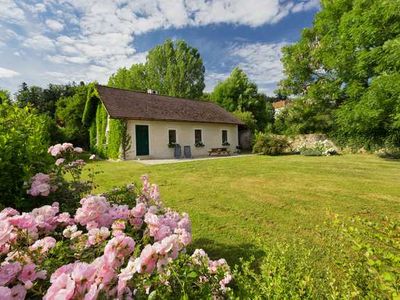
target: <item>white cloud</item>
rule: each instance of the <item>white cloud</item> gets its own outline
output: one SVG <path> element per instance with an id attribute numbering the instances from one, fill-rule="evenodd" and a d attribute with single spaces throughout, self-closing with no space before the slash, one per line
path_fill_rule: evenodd
<path id="1" fill-rule="evenodd" d="M 27 38 L 23 44 L 26 48 L 32 48 L 38 50 L 45 50 L 50 51 L 54 50 L 54 44 L 53 40 L 41 34 L 40 34 Z"/>
<path id="2" fill-rule="evenodd" d="M 310 0 L 308 1 L 300 2 L 293 5 L 294 6 L 290 9 L 293 13 L 297 13 L 303 11 L 305 11 L 313 9 L 318 9 L 320 6 L 320 0 Z"/>
<path id="3" fill-rule="evenodd" d="M 205 91 L 207 92 L 211 92 L 216 85 L 220 82 L 226 79 L 230 74 L 229 72 L 220 72 L 222 73 L 214 72 L 207 72 L 205 78 L 205 86 L 206 84 Z"/>
<path id="4" fill-rule="evenodd" d="M 20 36 L 11 38 L 15 40 L 21 39 L 19 42 L 29 54 L 39 54 L 47 61 L 35 62 L 35 65 L 41 64 L 40 68 L 46 76 L 61 80 L 50 68 L 57 69 L 56 65 L 72 80 L 79 80 L 84 76 L 103 81 L 118 68 L 144 61 L 146 53 L 138 53 L 135 47 L 135 37 L 151 31 L 170 28 L 194 27 L 222 23 L 254 27 L 278 22 L 288 14 L 313 9 L 319 5 L 318 0 L 212 0 L 106 0 L 102 1 L 94 0 L 46 0 L 30 2 L 19 0 L 0 0 L 0 21 L 17 24 L 23 29 L 18 31 Z M 281 67 L 277 59 L 277 48 L 263 44 L 254 44 L 243 47 L 239 46 L 231 49 L 230 55 L 242 60 L 241 67 L 258 83 L 269 84 L 281 76 Z M 216 82 L 227 74 L 215 72 L 207 75 L 208 82 Z M 8 44 L 0 37 L 3 47 Z M 250 67 L 252 63 L 257 63 L 255 68 Z M 11 53 L 16 53 L 14 48 Z"/>
<path id="5" fill-rule="evenodd" d="M 280 60 L 282 55 L 281 50 L 282 47 L 288 44 L 283 42 L 281 43 L 262 43 L 246 44 L 232 47 L 229 54 L 240 59 L 239 67 L 241 67 L 249 76 L 257 84 L 261 86 L 276 83 L 283 78 L 283 67 Z"/>
<path id="6" fill-rule="evenodd" d="M 8 69 L 0 67 L 0 78 L 9 78 L 14 77 L 20 75 L 19 73 L 13 70 Z"/>
<path id="7" fill-rule="evenodd" d="M 46 22 L 45 22 L 48 28 L 54 31 L 58 32 L 62 30 L 63 30 L 64 26 L 63 24 L 56 20 L 48 19 L 50 20 L 46 20 Z"/>
<path id="8" fill-rule="evenodd" d="M 23 22 L 25 19 L 25 14 L 23 10 L 12 0 L 0 0 L 0 20 L 6 22 L 12 23 Z"/>

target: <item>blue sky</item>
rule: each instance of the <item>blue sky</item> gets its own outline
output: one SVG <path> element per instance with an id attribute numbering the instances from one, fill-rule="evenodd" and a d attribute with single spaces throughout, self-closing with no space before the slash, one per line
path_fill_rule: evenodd
<path id="1" fill-rule="evenodd" d="M 0 87 L 15 92 L 23 81 L 31 85 L 45 86 L 50 83 L 63 83 L 82 80 L 86 82 L 96 80 L 101 83 L 106 83 L 109 76 L 119 68 L 144 61 L 148 50 L 168 38 L 185 40 L 200 51 L 206 68 L 206 91 L 210 91 L 218 81 L 225 79 L 236 65 L 243 68 L 264 93 L 271 94 L 282 77 L 282 68 L 280 60 L 282 46 L 295 42 L 299 37 L 302 29 L 311 25 L 313 17 L 319 8 L 319 0 L 128 0 L 42 0 L 38 1 L 0 0 Z"/>

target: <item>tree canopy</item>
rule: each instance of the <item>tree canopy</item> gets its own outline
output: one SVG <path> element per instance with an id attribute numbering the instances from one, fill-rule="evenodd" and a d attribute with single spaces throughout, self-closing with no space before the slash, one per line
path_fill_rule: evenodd
<path id="1" fill-rule="evenodd" d="M 59 127 L 63 137 L 63 140 L 87 148 L 88 144 L 88 130 L 84 125 L 82 121 L 82 117 L 87 97 L 88 89 L 88 85 L 81 85 L 76 87 L 74 95 L 60 98 L 56 104 L 56 122 Z"/>
<path id="2" fill-rule="evenodd" d="M 150 89 L 155 90 L 161 94 L 170 96 L 191 98 L 196 99 L 201 97 L 205 86 L 204 81 L 204 76 L 205 70 L 201 56 L 197 49 L 190 46 L 183 40 L 173 41 L 168 39 L 164 43 L 153 48 L 148 53 L 145 64 L 134 64 L 128 69 L 123 67 L 110 77 L 108 84 L 114 87 L 143 91 Z"/>
<path id="3" fill-rule="evenodd" d="M 40 113 L 48 114 L 49 116 L 54 117 L 56 108 L 56 102 L 62 97 L 68 97 L 74 95 L 74 90 L 75 84 L 58 85 L 56 84 L 49 84 L 47 88 L 43 88 L 36 86 L 29 86 L 24 82 L 20 87 L 16 94 L 16 100 L 19 107 L 24 107 L 29 105 L 35 108 Z"/>
<path id="4" fill-rule="evenodd" d="M 256 84 L 250 81 L 246 73 L 238 67 L 233 70 L 228 78 L 216 85 L 213 91 L 210 95 L 210 99 L 231 112 L 238 111 L 246 111 L 251 112 L 255 119 L 258 130 L 264 130 L 266 125 L 273 121 L 273 109 L 271 104 L 265 95 L 258 92 L 258 89 Z"/>
<path id="5" fill-rule="evenodd" d="M 399 93 L 397 84 L 400 66 L 400 0 L 383 0 L 379 1 L 363 0 L 321 0 L 322 9 L 316 16 L 312 27 L 304 30 L 298 42 L 283 49 L 283 61 L 285 78 L 279 85 L 279 92 L 285 95 L 293 95 L 308 105 L 308 109 L 301 109 L 293 113 L 297 116 L 293 122 L 287 121 L 287 127 L 302 127 L 300 123 L 307 121 L 311 117 L 317 121 L 321 119 L 325 120 L 326 126 L 316 125 L 308 126 L 307 131 L 318 131 L 333 132 L 340 140 L 369 147 L 380 145 L 386 141 L 400 146 L 400 140 L 395 136 L 398 106 L 400 105 L 400 100 L 396 98 Z M 369 121 L 372 115 L 375 122 Z M 293 110 L 298 109 L 294 105 Z"/>
<path id="6" fill-rule="evenodd" d="M 10 93 L 6 90 L 0 89 L 0 104 L 5 103 L 10 103 L 11 99 L 10 97 Z"/>

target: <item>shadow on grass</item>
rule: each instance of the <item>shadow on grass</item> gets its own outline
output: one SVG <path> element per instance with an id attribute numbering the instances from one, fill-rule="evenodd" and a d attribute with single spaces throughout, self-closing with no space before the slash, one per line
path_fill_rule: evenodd
<path id="1" fill-rule="evenodd" d="M 191 254 L 195 249 L 200 248 L 205 250 L 208 254 L 211 259 L 225 258 L 230 266 L 234 266 L 234 265 L 239 263 L 239 258 L 249 259 L 252 255 L 257 260 L 265 255 L 264 251 L 254 244 L 250 243 L 244 243 L 236 245 L 227 244 L 219 243 L 213 240 L 202 238 L 199 239 L 195 239 L 188 249 Z"/>

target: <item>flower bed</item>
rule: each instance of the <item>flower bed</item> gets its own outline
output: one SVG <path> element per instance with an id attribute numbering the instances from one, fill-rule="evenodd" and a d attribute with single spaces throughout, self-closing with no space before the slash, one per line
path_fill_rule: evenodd
<path id="1" fill-rule="evenodd" d="M 224 259 L 214 261 L 209 259 L 206 253 L 200 249 L 194 251 L 193 255 L 186 254 L 186 248 L 192 241 L 190 220 L 188 214 L 180 214 L 164 206 L 160 199 L 158 187 L 149 183 L 148 177 L 143 175 L 141 190 L 131 186 L 102 195 L 90 195 L 80 200 L 80 205 L 73 214 L 60 211 L 60 205 L 56 202 L 22 213 L 12 208 L 6 208 L 0 212 L 0 299 L 19 299 L 44 297 L 42 299 L 83 299 L 87 300 L 101 298 L 125 299 L 154 297 L 173 298 L 223 298 L 229 290 L 228 284 L 232 280 L 229 267 Z M 53 191 L 50 177 L 45 174 L 37 174 L 33 179 L 29 193 L 33 196 L 47 197 Z M 50 153 L 57 158 L 57 165 L 66 164 L 58 157 L 64 148 L 58 146 L 50 149 Z M 131 189 L 136 189 L 136 193 L 131 193 Z M 75 152 L 81 151 L 75 148 Z"/>
<path id="2" fill-rule="evenodd" d="M 325 141 L 317 141 L 313 144 L 312 145 L 308 145 L 305 143 L 301 144 L 296 150 L 295 152 L 299 152 L 301 155 L 308 156 L 324 156 L 337 155 L 338 153 L 335 148 L 331 146 L 331 143 L 327 140 L 323 140 Z"/>

